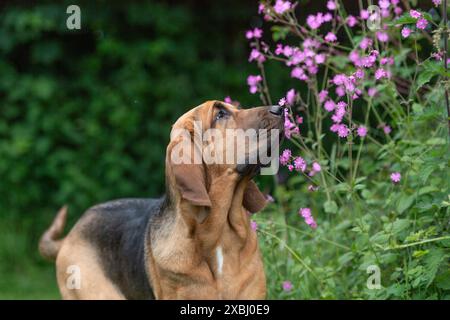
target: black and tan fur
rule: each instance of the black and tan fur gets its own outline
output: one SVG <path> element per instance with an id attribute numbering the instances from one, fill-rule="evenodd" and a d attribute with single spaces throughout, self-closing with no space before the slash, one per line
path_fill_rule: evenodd
<path id="1" fill-rule="evenodd" d="M 97 205 L 87 210 L 65 238 L 61 238 L 67 214 L 67 207 L 62 208 L 49 228 L 42 237 L 39 246 L 41 254 L 48 259 L 56 259 L 57 279 L 61 294 L 64 299 L 261 299 L 265 297 L 265 277 L 255 231 L 250 229 L 248 212 L 260 211 L 265 206 L 265 199 L 252 179 L 257 172 L 258 165 L 212 164 L 175 165 L 171 163 L 170 154 L 178 138 L 172 137 L 167 149 L 166 160 L 166 195 L 159 199 L 123 199 Z M 222 130 L 229 128 L 282 128 L 281 108 L 263 107 L 241 110 L 223 102 L 209 101 L 190 111 L 178 119 L 173 128 L 182 128 L 193 131 L 193 120 L 200 120 L 205 124 L 203 130 L 213 127 Z M 81 272 L 81 289 L 71 289 L 67 286 L 68 268 L 72 265 L 78 266 Z M 227 118 L 216 121 L 218 110 L 226 110 Z M 222 257 L 223 264 L 219 265 L 218 255 Z"/>

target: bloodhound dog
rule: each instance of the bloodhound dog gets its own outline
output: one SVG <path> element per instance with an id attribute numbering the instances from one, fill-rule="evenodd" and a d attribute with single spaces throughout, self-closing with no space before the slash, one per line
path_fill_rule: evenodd
<path id="1" fill-rule="evenodd" d="M 223 133 L 228 129 L 283 129 L 283 109 L 277 106 L 240 109 L 221 101 L 208 101 L 184 114 L 174 124 L 166 154 L 166 195 L 159 199 L 124 199 L 107 202 L 88 209 L 66 236 L 61 239 L 67 215 L 67 208 L 63 207 L 56 216 L 52 224 L 39 241 L 40 252 L 43 257 L 56 261 L 57 282 L 63 299 L 264 299 L 266 292 L 266 280 L 256 234 L 250 226 L 249 212 L 257 212 L 265 206 L 266 199 L 252 179 L 260 171 L 261 163 L 253 164 L 249 161 L 225 163 L 206 163 L 201 159 L 200 163 L 175 163 L 172 156 L 182 136 L 173 133 L 180 129 L 190 135 L 190 144 L 194 144 L 195 123 L 201 122 L 201 131 L 213 128 Z M 210 141 L 215 153 L 223 152 L 226 147 L 215 145 L 215 141 Z M 205 143 L 197 144 L 197 149 L 205 148 Z"/>

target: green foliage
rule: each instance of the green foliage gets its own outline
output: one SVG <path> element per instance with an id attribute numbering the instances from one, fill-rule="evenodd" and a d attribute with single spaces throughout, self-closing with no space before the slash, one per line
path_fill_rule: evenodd
<path id="1" fill-rule="evenodd" d="M 58 297 L 51 264 L 44 262 L 37 254 L 38 239 L 57 211 L 64 203 L 69 205 L 70 226 L 89 206 L 111 199 L 126 197 L 157 197 L 164 192 L 164 167 L 165 151 L 172 123 L 187 110 L 209 99 L 222 99 L 229 94 L 246 105 L 258 104 L 257 98 L 248 96 L 245 84 L 247 64 L 244 30 L 249 23 L 251 4 L 220 1 L 198 7 L 194 4 L 132 1 L 128 2 L 78 1 L 82 15 L 82 30 L 67 30 L 66 25 L 66 7 L 73 2 L 41 1 L 39 5 L 3 3 L 0 18 L 0 200 L 0 298 Z"/>
<path id="2" fill-rule="evenodd" d="M 291 177 L 289 189 L 279 189 L 275 195 L 278 201 L 270 206 L 266 211 L 255 218 L 259 225 L 262 246 L 269 283 L 269 298 L 304 299 L 312 298 L 327 299 L 450 299 L 449 249 L 450 243 L 449 227 L 450 205 L 448 178 L 448 148 L 446 123 L 442 122 L 443 113 L 442 104 L 443 91 L 439 86 L 427 94 L 425 104 L 419 107 L 403 122 L 394 141 L 382 149 L 367 144 L 365 152 L 361 154 L 359 173 L 364 179 L 354 182 L 361 186 L 351 193 L 347 183 L 335 184 L 333 200 L 327 200 L 325 193 L 307 191 L 308 181 Z M 366 268 L 371 265 L 377 265 L 381 271 L 381 289 L 367 289 L 366 282 L 369 276 Z M 310 207 L 316 213 L 319 227 L 312 231 L 298 214 L 298 207 Z M 396 185 L 389 180 L 389 169 L 373 169 L 374 162 L 377 168 L 394 168 L 402 172 L 402 182 Z M 295 288 L 289 292 L 283 292 L 281 283 L 289 279 Z M 349 201 L 342 201 L 342 195 L 352 195 Z"/>
<path id="3" fill-rule="evenodd" d="M 293 154 L 285 162 L 292 165 L 299 156 L 309 165 L 316 161 L 321 167 L 320 173 L 290 168 L 286 185 L 276 187 L 274 194 L 275 200 L 264 213 L 255 216 L 265 263 L 270 298 L 309 299 L 450 299 L 450 256 L 449 131 L 444 91 L 448 89 L 448 74 L 442 60 L 436 59 L 443 50 L 443 30 L 441 18 L 436 12 L 433 16 L 421 10 L 422 15 L 429 23 L 428 29 L 417 33 L 416 20 L 408 12 L 394 20 L 392 15 L 380 20 L 380 26 L 389 36 L 389 40 L 383 41 L 373 32 L 360 25 L 350 29 L 341 21 L 345 21 L 343 2 L 340 2 L 339 18 L 333 21 L 331 31 L 336 34 L 340 48 L 344 53 L 323 49 L 331 44 L 321 43 L 319 53 L 328 55 L 324 66 L 309 74 L 306 81 L 285 87 L 285 91 L 293 88 L 298 91 L 299 99 L 289 105 L 288 129 L 294 125 L 295 116 L 304 117 L 298 133 L 290 138 L 288 147 Z M 264 12 L 271 17 L 271 30 L 279 45 L 290 45 L 301 52 L 307 40 L 323 36 L 329 29 L 306 28 L 293 10 L 275 16 L 269 9 Z M 350 126 L 350 131 L 338 138 L 331 130 L 330 111 L 323 116 L 325 99 L 346 103 L 345 117 L 333 122 Z M 350 63 L 348 51 L 366 56 L 375 53 L 392 59 L 392 65 L 376 64 L 374 68 Z M 343 76 L 361 90 L 361 96 L 354 96 L 354 88 L 335 96 L 336 75 Z M 311 223 L 299 214 L 299 208 L 310 208 L 318 228 L 311 229 Z M 391 75 L 384 80 L 371 74 L 376 68 L 387 68 Z M 369 39 L 374 40 L 375 46 L 361 53 L 360 43 Z M 404 24 L 414 31 L 407 39 L 400 35 Z M 364 70 L 362 83 L 354 82 L 357 69 Z M 267 60 L 278 63 L 283 54 L 273 57 L 268 49 Z M 364 134 L 354 133 L 357 125 L 363 124 L 368 130 Z M 371 286 L 378 271 L 380 271 L 380 286 Z M 391 173 L 401 173 L 401 180 L 391 181 Z M 282 284 L 286 281 L 292 282 L 292 290 L 284 290 Z M 368 94 L 369 89 L 376 89 L 375 98 Z M 326 99 L 319 97 L 326 90 Z M 305 93 L 301 86 L 309 86 Z M 276 44 L 268 43 L 269 49 Z M 262 89 L 269 91 L 270 85 Z"/>

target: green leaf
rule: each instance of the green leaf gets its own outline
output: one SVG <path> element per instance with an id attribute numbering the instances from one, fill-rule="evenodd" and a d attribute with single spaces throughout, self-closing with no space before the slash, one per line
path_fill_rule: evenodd
<path id="1" fill-rule="evenodd" d="M 434 279 L 442 261 L 443 261 L 446 256 L 443 250 L 441 249 L 432 249 L 428 255 L 426 256 L 424 260 L 427 272 L 426 274 L 427 284 L 426 286 L 428 287 Z"/>
<path id="2" fill-rule="evenodd" d="M 411 17 L 409 13 L 404 13 L 402 16 L 390 23 L 387 24 L 391 26 L 395 25 L 398 25 L 411 24 L 415 23 L 417 19 Z"/>
<path id="3" fill-rule="evenodd" d="M 400 198 L 397 205 L 397 210 L 400 215 L 402 213 L 411 206 L 415 198 L 415 195 L 407 195 L 403 194 Z"/>
<path id="4" fill-rule="evenodd" d="M 418 195 L 422 195 L 430 193 L 439 191 L 438 187 L 431 185 L 430 186 L 426 186 L 420 189 L 419 188 Z"/>
<path id="5" fill-rule="evenodd" d="M 420 88 L 424 85 L 428 83 L 436 74 L 434 71 L 426 70 L 428 71 L 422 71 L 424 72 L 420 73 L 417 79 L 417 84 L 418 88 Z"/>
<path id="6" fill-rule="evenodd" d="M 412 108 L 412 109 L 415 114 L 422 114 L 423 112 L 423 107 L 422 105 L 417 103 L 413 103 Z M 420 75 L 419 76 L 420 78 Z"/>
<path id="7" fill-rule="evenodd" d="M 340 266 L 342 266 L 346 264 L 352 260 L 353 260 L 354 256 L 355 255 L 351 252 L 347 252 L 338 258 L 338 262 Z"/>
<path id="8" fill-rule="evenodd" d="M 272 37 L 274 41 L 284 40 L 289 33 L 290 30 L 289 27 L 275 26 L 274 25 L 271 29 L 272 33 Z"/>
<path id="9" fill-rule="evenodd" d="M 397 220 L 393 222 L 392 227 L 392 232 L 394 233 L 398 233 L 408 228 L 410 224 L 410 220 L 406 219 L 397 219 Z"/>
<path id="10" fill-rule="evenodd" d="M 450 270 L 446 270 L 445 272 L 440 274 L 435 277 L 435 283 L 438 288 L 445 290 L 450 290 Z"/>
<path id="11" fill-rule="evenodd" d="M 446 140 L 444 138 L 436 137 L 434 138 L 432 138 L 426 141 L 426 144 L 429 145 L 442 145 L 446 144 Z"/>
<path id="12" fill-rule="evenodd" d="M 324 209 L 326 213 L 337 213 L 338 207 L 335 201 L 329 200 L 331 201 L 326 201 L 324 204 Z"/>

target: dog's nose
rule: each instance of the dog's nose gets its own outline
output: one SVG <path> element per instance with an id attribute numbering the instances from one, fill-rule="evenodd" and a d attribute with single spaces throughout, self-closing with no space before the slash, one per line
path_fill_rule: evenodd
<path id="1" fill-rule="evenodd" d="M 273 105 L 268 107 L 269 108 L 269 112 L 273 114 L 273 115 L 280 116 L 281 116 L 283 112 L 283 108 L 281 106 L 277 105 Z"/>

